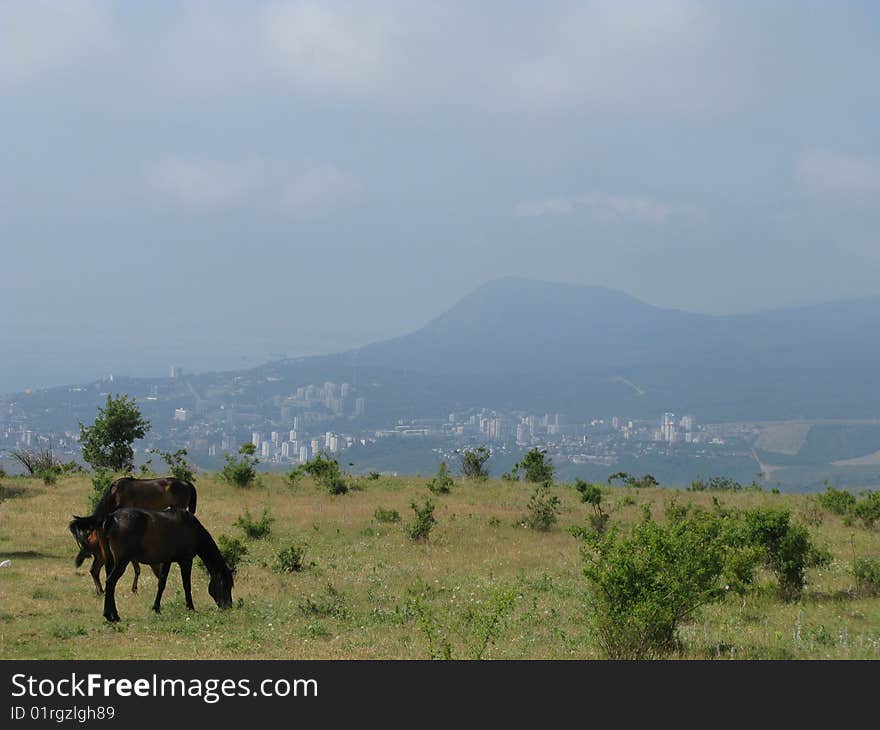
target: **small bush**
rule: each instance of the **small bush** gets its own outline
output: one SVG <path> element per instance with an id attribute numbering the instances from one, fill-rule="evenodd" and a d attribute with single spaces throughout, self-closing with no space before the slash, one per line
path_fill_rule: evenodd
<path id="1" fill-rule="evenodd" d="M 525 481 L 536 483 L 542 483 L 552 481 L 555 469 L 551 460 L 546 457 L 547 451 L 535 447 L 527 452 L 519 463 L 514 468 L 515 471 L 522 470 Z"/>
<path id="2" fill-rule="evenodd" d="M 610 659 L 643 659 L 664 656 L 678 647 L 677 628 L 683 620 L 694 616 L 701 606 L 723 600 L 731 571 L 735 567 L 747 580 L 756 558 L 747 551 L 736 550 L 726 533 L 726 519 L 705 512 L 681 521 L 661 526 L 654 522 L 646 509 L 644 519 L 634 527 L 628 537 L 620 538 L 614 530 L 607 536 L 579 535 L 586 540 L 582 551 L 589 588 L 588 603 L 592 629 L 604 654 Z"/>
<path id="3" fill-rule="evenodd" d="M 851 511 L 856 502 L 856 497 L 851 493 L 847 491 L 828 486 L 825 492 L 818 495 L 817 500 L 820 506 L 829 512 L 839 515 L 846 515 Z"/>
<path id="4" fill-rule="evenodd" d="M 349 610 L 345 596 L 328 582 L 324 596 L 317 596 L 311 595 L 302 600 L 298 605 L 300 612 L 306 616 L 313 616 L 343 620 L 349 616 Z"/>
<path id="5" fill-rule="evenodd" d="M 470 479 L 483 480 L 489 478 L 488 469 L 484 466 L 492 454 L 486 446 L 480 446 L 475 449 L 467 449 L 462 452 L 461 457 L 461 464 L 462 472 L 465 477 Z"/>
<path id="6" fill-rule="evenodd" d="M 231 572 L 235 573 L 240 562 L 248 552 L 246 545 L 241 540 L 223 535 L 218 536 L 217 544 L 223 558 Z"/>
<path id="7" fill-rule="evenodd" d="M 577 479 L 575 485 L 578 492 L 580 492 L 582 502 L 592 505 L 593 511 L 588 517 L 588 521 L 592 530 L 597 534 L 602 534 L 606 531 L 609 519 L 609 515 L 603 511 L 601 506 L 602 500 L 602 491 L 600 485 L 588 483 L 580 479 Z"/>
<path id="8" fill-rule="evenodd" d="M 277 553 L 273 566 L 273 569 L 277 572 L 300 572 L 306 567 L 305 562 L 306 546 L 298 544 L 290 544 Z"/>
<path id="9" fill-rule="evenodd" d="M 275 520 L 270 516 L 268 508 L 264 508 L 261 518 L 259 520 L 255 520 L 247 508 L 244 514 L 238 517 L 234 523 L 235 526 L 240 527 L 248 538 L 253 539 L 261 539 L 267 537 L 271 529 L 271 523 Z"/>
<path id="10" fill-rule="evenodd" d="M 427 487 L 432 493 L 437 495 L 450 493 L 454 481 L 449 473 L 448 467 L 445 461 L 441 461 L 438 470 L 437 475 L 427 483 Z"/>
<path id="11" fill-rule="evenodd" d="M 434 503 L 428 498 L 421 508 L 416 502 L 412 502 L 410 506 L 415 511 L 415 520 L 407 527 L 407 533 L 412 540 L 418 542 L 423 542 L 427 540 L 431 531 L 436 523 L 434 515 Z"/>
<path id="12" fill-rule="evenodd" d="M 380 476 L 380 472 L 376 471 L 371 471 L 367 476 L 367 480 L 375 481 L 379 480 Z"/>
<path id="13" fill-rule="evenodd" d="M 805 569 L 809 567 L 818 567 L 829 564 L 831 557 L 827 551 L 817 547 L 811 542 L 807 528 L 791 522 L 790 511 L 765 508 L 748 510 L 744 515 L 744 525 L 748 543 L 763 550 L 765 564 L 777 575 L 780 593 L 784 600 L 792 600 L 800 597 L 805 581 Z"/>
<path id="14" fill-rule="evenodd" d="M 853 560 L 852 568 L 852 572 L 856 580 L 858 595 L 871 597 L 880 596 L 880 560 L 872 558 L 857 558 Z"/>
<path id="15" fill-rule="evenodd" d="M 315 479 L 317 483 L 331 494 L 335 495 L 346 494 L 349 490 L 349 485 L 343 477 L 338 461 L 320 453 L 311 460 L 302 466 L 303 470 Z"/>
<path id="16" fill-rule="evenodd" d="M 524 522 L 529 528 L 541 531 L 550 531 L 556 523 L 560 501 L 557 495 L 549 493 L 549 482 L 537 487 L 528 504 L 528 514 Z"/>
<path id="17" fill-rule="evenodd" d="M 194 470 L 191 464 L 186 459 L 188 452 L 184 447 L 173 452 L 169 452 L 158 450 L 153 450 L 153 453 L 159 454 L 168 467 L 169 471 L 173 477 L 186 482 L 193 482 L 195 478 Z"/>
<path id="18" fill-rule="evenodd" d="M 99 468 L 94 471 L 91 479 L 92 485 L 92 490 L 89 494 L 89 512 L 94 513 L 96 507 L 113 482 L 113 472 L 106 469 Z"/>
<path id="19" fill-rule="evenodd" d="M 870 491 L 866 491 L 862 499 L 857 501 L 852 508 L 852 512 L 853 516 L 861 521 L 863 526 L 867 529 L 872 529 L 877 521 L 880 520 L 880 492 Z"/>
<path id="20" fill-rule="evenodd" d="M 221 471 L 221 477 L 228 483 L 241 488 L 245 488 L 258 484 L 258 474 L 256 469 L 259 459 L 255 457 L 255 446 L 251 443 L 245 443 L 239 449 L 240 458 L 228 453 L 224 457 L 225 463 Z"/>
<path id="21" fill-rule="evenodd" d="M 742 491 L 744 488 L 742 484 L 730 478 L 722 476 L 714 476 L 707 481 L 701 480 L 696 480 L 692 482 L 688 490 L 696 492 L 703 491 L 730 491 L 735 492 Z"/>
<path id="22" fill-rule="evenodd" d="M 374 513 L 374 517 L 379 523 L 391 524 L 400 522 L 401 516 L 397 510 L 387 510 L 379 506 Z"/>

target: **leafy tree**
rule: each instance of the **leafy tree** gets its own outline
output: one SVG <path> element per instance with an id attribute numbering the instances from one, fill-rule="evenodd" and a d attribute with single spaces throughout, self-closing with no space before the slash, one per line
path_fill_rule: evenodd
<path id="1" fill-rule="evenodd" d="M 817 499 L 820 505 L 826 510 L 834 514 L 840 515 L 844 515 L 850 512 L 856 503 L 856 498 L 851 492 L 844 490 L 839 490 L 831 486 L 827 486 L 825 492 L 818 495 Z"/>
<path id="2" fill-rule="evenodd" d="M 150 422 L 144 419 L 134 399 L 124 395 L 115 398 L 108 394 L 105 407 L 100 408 L 94 424 L 90 427 L 79 422 L 83 459 L 94 468 L 104 468 L 116 471 L 130 471 L 133 466 L 133 441 L 144 438 L 150 427 Z"/>
<path id="3" fill-rule="evenodd" d="M 871 529 L 880 518 L 880 492 L 870 490 L 865 492 L 863 498 L 857 501 L 852 508 L 853 515 L 862 521 L 863 525 L 866 529 Z"/>
<path id="4" fill-rule="evenodd" d="M 461 465 L 464 476 L 471 479 L 484 479 L 488 478 L 488 469 L 484 468 L 491 455 L 490 449 L 482 445 L 474 449 L 467 449 L 462 452 L 461 457 Z"/>
<path id="5" fill-rule="evenodd" d="M 515 466 L 515 470 L 522 470 L 526 481 L 534 483 L 541 483 L 552 481 L 555 470 L 551 460 L 546 457 L 547 451 L 535 447 L 527 452 L 519 463 Z"/>
<path id="6" fill-rule="evenodd" d="M 257 480 L 258 475 L 256 469 L 259 459 L 254 456 L 256 448 L 251 442 L 242 445 L 239 449 L 240 458 L 228 453 L 224 456 L 225 464 L 221 471 L 222 478 L 230 484 L 243 488 L 253 485 Z"/>

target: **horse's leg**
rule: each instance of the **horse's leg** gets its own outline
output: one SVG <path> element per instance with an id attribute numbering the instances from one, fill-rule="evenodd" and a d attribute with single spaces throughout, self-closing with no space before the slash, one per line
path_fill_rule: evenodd
<path id="1" fill-rule="evenodd" d="M 100 571 L 104 564 L 103 560 L 99 554 L 95 554 L 93 558 L 93 562 L 90 569 L 90 573 L 93 579 L 95 585 L 97 596 L 103 594 L 103 588 L 100 581 Z"/>
<path id="2" fill-rule="evenodd" d="M 132 587 L 132 592 L 137 594 L 138 585 L 138 581 L 140 574 L 140 564 L 136 561 L 132 561 L 132 564 L 134 572 L 134 577 Z"/>
<path id="3" fill-rule="evenodd" d="M 186 601 L 186 606 L 188 610 L 194 610 L 191 591 L 191 580 L 192 558 L 180 560 L 179 563 Z"/>
<path id="4" fill-rule="evenodd" d="M 115 622 L 120 620 L 115 603 L 115 590 L 116 584 L 123 574 L 129 562 L 127 558 L 123 557 L 114 562 L 114 567 L 107 577 L 104 607 L 104 616 L 108 621 Z"/>
<path id="5" fill-rule="evenodd" d="M 171 564 L 170 562 L 162 564 L 158 582 L 157 592 L 153 607 L 153 609 L 156 613 L 160 613 L 160 603 L 162 594 L 164 590 Z"/>

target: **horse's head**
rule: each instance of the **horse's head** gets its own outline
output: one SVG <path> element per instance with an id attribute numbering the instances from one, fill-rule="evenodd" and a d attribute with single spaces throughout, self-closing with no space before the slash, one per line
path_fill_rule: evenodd
<path id="1" fill-rule="evenodd" d="M 216 603 L 219 608 L 224 609 L 229 608 L 233 605 L 232 594 L 232 590 L 234 583 L 233 575 L 224 561 L 219 569 L 212 573 L 208 588 L 209 593 Z"/>

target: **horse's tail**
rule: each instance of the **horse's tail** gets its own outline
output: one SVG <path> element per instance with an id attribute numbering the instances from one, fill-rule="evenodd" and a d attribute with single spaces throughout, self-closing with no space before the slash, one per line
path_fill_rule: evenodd
<path id="1" fill-rule="evenodd" d="M 115 566 L 115 557 L 111 551 L 107 537 L 107 533 L 114 519 L 115 515 L 111 512 L 102 519 L 100 528 L 97 533 L 100 547 L 104 558 L 106 575 L 109 576 Z"/>
<path id="2" fill-rule="evenodd" d="M 195 487 L 191 482 L 187 481 L 186 483 L 190 488 L 190 497 L 188 507 L 189 513 L 195 514 L 197 505 L 197 492 Z"/>

